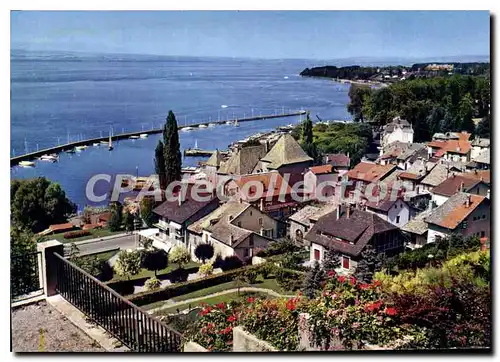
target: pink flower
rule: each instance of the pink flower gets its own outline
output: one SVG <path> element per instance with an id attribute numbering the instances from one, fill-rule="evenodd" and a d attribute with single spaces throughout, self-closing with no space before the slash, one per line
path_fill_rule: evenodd
<path id="1" fill-rule="evenodd" d="M 359 284 L 359 288 L 365 290 L 365 289 L 369 289 L 370 288 L 370 284 L 362 283 L 364 284 Z"/>
<path id="2" fill-rule="evenodd" d="M 256 299 L 252 297 L 248 297 L 247 300 L 248 303 L 253 303 L 255 300 Z"/>
<path id="3" fill-rule="evenodd" d="M 341 283 L 344 283 L 346 281 L 346 277 L 344 276 L 340 276 L 336 279 Z"/>
<path id="4" fill-rule="evenodd" d="M 295 310 L 296 306 L 295 305 L 295 300 L 293 299 L 289 299 L 286 304 L 286 308 L 290 311 L 291 311 Z"/>
<path id="5" fill-rule="evenodd" d="M 334 271 L 329 271 L 328 273 L 328 277 L 331 278 L 335 276 L 336 274 L 336 272 Z"/>
<path id="6" fill-rule="evenodd" d="M 360 323 L 359 322 L 355 322 L 352 324 L 352 328 L 355 329 L 359 328 L 360 327 Z"/>
<path id="7" fill-rule="evenodd" d="M 224 310 L 225 310 L 225 305 L 224 303 L 220 303 L 215 306 L 219 309 Z"/>
<path id="8" fill-rule="evenodd" d="M 237 317 L 234 315 L 232 315 L 228 317 L 228 322 L 233 322 L 237 320 Z"/>
<path id="9" fill-rule="evenodd" d="M 349 281 L 352 287 L 353 286 L 356 284 L 356 278 L 351 276 Z"/>

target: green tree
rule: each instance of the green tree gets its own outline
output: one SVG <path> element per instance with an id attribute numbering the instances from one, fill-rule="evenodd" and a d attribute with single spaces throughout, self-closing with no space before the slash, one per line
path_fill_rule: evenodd
<path id="1" fill-rule="evenodd" d="M 39 288 L 38 260 L 35 254 L 37 241 L 41 240 L 39 237 L 38 239 L 29 231 L 23 230 L 17 227 L 11 227 L 11 241 L 10 245 L 11 255 L 11 292 L 13 296 L 17 296 L 31 292 Z M 34 255 L 31 257 L 27 254 Z"/>
<path id="2" fill-rule="evenodd" d="M 320 265 L 316 260 L 313 266 L 307 273 L 304 280 L 302 291 L 307 297 L 311 299 L 315 297 L 317 293 L 322 287 L 322 283 L 325 279 L 325 275 L 323 270 Z"/>
<path id="3" fill-rule="evenodd" d="M 474 132 L 475 128 L 475 125 L 473 121 L 474 106 L 472 98 L 470 94 L 471 93 L 467 93 L 461 100 L 459 104 L 458 117 L 458 123 L 459 127 L 456 131 L 466 131 L 470 133 Z"/>
<path id="4" fill-rule="evenodd" d="M 131 276 L 136 275 L 140 272 L 142 262 L 140 253 L 136 251 L 130 251 L 122 250 L 118 255 L 118 257 L 113 267 L 114 271 L 120 276 L 127 277 L 129 280 Z"/>
<path id="5" fill-rule="evenodd" d="M 364 122 L 363 109 L 363 105 L 366 99 L 369 95 L 372 89 L 368 86 L 355 84 L 351 84 L 349 91 L 349 97 L 350 101 L 347 106 L 348 112 L 352 115 L 355 122 Z"/>
<path id="6" fill-rule="evenodd" d="M 302 128 L 303 133 L 302 134 L 302 147 L 303 149 L 309 157 L 313 158 L 315 164 L 321 162 L 321 157 L 316 146 L 314 142 L 313 131 L 313 125 L 308 111 L 306 119 L 303 123 Z"/>
<path id="7" fill-rule="evenodd" d="M 130 213 L 128 209 L 127 209 L 124 214 L 123 218 L 125 229 L 128 232 L 132 232 L 134 229 L 134 216 Z"/>
<path id="8" fill-rule="evenodd" d="M 161 281 L 159 280 L 155 277 L 150 277 L 152 278 L 147 279 L 145 283 L 145 289 L 149 291 L 159 289 L 161 286 Z"/>
<path id="9" fill-rule="evenodd" d="M 163 142 L 159 140 L 155 150 L 155 156 L 154 161 L 155 171 L 158 176 L 161 190 L 165 190 L 167 185 L 166 182 L 166 171 L 165 152 L 165 148 Z"/>
<path id="10" fill-rule="evenodd" d="M 66 222 L 68 216 L 76 212 L 76 205 L 69 201 L 59 184 L 50 181 L 43 177 L 37 177 L 37 178 L 11 182 L 11 219 L 14 224 L 22 228 L 28 229 L 35 233 L 39 232 L 47 228 L 49 225 Z"/>
<path id="11" fill-rule="evenodd" d="M 168 264 L 168 254 L 164 250 L 160 249 L 154 249 L 154 250 L 147 252 L 145 256 L 143 261 L 143 265 L 147 270 L 154 271 L 155 275 L 157 275 L 157 271 L 166 268 Z"/>
<path id="12" fill-rule="evenodd" d="M 114 232 L 120 230 L 122 226 L 122 216 L 120 211 L 116 209 L 115 209 L 111 211 L 113 212 L 112 213 L 107 225 L 110 231 Z"/>
<path id="13" fill-rule="evenodd" d="M 168 114 L 166 123 L 164 129 L 165 158 L 166 184 L 167 186 L 174 181 L 181 181 L 181 174 L 182 160 L 181 156 L 179 139 L 177 122 L 174 113 L 170 110 Z"/>
<path id="14" fill-rule="evenodd" d="M 480 137 L 485 138 L 489 138 L 490 136 L 490 116 L 488 115 L 481 119 L 476 128 L 475 134 Z"/>
<path id="15" fill-rule="evenodd" d="M 381 257 L 379 257 L 375 249 L 369 244 L 361 253 L 361 259 L 358 263 L 356 268 L 355 277 L 359 280 L 365 283 L 371 283 L 372 280 L 375 273 L 381 269 L 382 265 Z"/>
<path id="16" fill-rule="evenodd" d="M 148 227 L 152 227 L 154 224 L 158 222 L 158 217 L 154 212 L 153 214 L 153 210 L 155 206 L 155 202 L 153 198 L 148 197 L 141 199 L 140 206 L 140 213 L 141 217 L 144 222 Z"/>
<path id="17" fill-rule="evenodd" d="M 327 249 L 325 253 L 324 259 L 322 265 L 324 271 L 326 272 L 335 271 L 335 269 L 338 269 L 341 265 L 341 259 L 340 261 L 341 255 L 337 251 L 332 248 L 333 249 Z"/>
<path id="18" fill-rule="evenodd" d="M 184 247 L 182 245 L 178 245 L 173 248 L 170 252 L 168 257 L 170 262 L 178 265 L 179 269 L 182 269 L 185 264 L 189 263 L 190 259 L 190 254 L 188 250 Z"/>
<path id="19" fill-rule="evenodd" d="M 214 255 L 214 247 L 210 244 L 206 243 L 202 243 L 197 245 L 194 252 L 196 257 L 201 260 L 205 263 L 207 259 L 211 259 Z"/>

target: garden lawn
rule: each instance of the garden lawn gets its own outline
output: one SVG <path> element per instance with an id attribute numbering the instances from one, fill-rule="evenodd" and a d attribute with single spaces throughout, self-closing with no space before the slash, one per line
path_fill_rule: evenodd
<path id="1" fill-rule="evenodd" d="M 155 275 L 155 272 L 142 268 L 140 272 L 136 275 L 130 276 L 130 280 L 134 280 L 144 278 L 149 278 Z M 161 275 L 169 273 L 179 268 L 177 264 L 172 264 L 161 270 L 157 271 L 157 275 L 159 279 L 161 279 Z M 200 266 L 201 264 L 192 261 L 182 267 L 185 269 L 196 268 Z M 115 274 L 112 280 L 107 283 L 119 281 L 129 280 L 126 276 L 120 276 Z"/>
<path id="2" fill-rule="evenodd" d="M 211 295 L 226 290 L 238 288 L 238 284 L 235 280 L 230 282 L 224 283 L 199 290 L 171 298 L 170 301 L 175 302 Z M 252 284 L 245 283 L 241 283 L 239 287 L 253 287 L 257 288 L 270 289 L 278 293 L 286 295 L 294 295 L 297 293 L 293 291 L 288 291 L 281 289 L 276 280 L 273 278 L 263 280 L 261 276 L 259 276 L 256 283 Z M 141 308 L 147 309 L 151 309 L 159 307 L 165 304 L 165 301 L 159 301 L 144 306 Z M 232 295 L 234 293 L 231 293 L 224 295 L 218 297 L 224 297 Z M 261 294 L 272 297 L 266 293 Z M 218 298 L 217 296 L 212 298 Z"/>
<path id="3" fill-rule="evenodd" d="M 117 234 L 122 234 L 126 232 L 124 230 L 114 231 L 110 231 L 109 229 L 103 228 L 105 229 L 95 229 L 90 231 L 91 235 L 84 236 L 77 238 L 67 239 L 63 238 L 65 233 L 60 233 L 46 236 L 47 239 L 55 239 L 63 243 L 69 243 L 98 238 L 109 236 Z"/>

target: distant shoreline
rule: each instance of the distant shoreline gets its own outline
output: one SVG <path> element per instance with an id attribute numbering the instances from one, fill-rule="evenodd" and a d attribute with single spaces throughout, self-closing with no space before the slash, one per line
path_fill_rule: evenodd
<path id="1" fill-rule="evenodd" d="M 369 85 L 387 86 L 387 84 L 382 82 L 374 81 L 353 80 L 348 79 L 344 79 L 334 78 L 323 76 L 319 76 L 301 75 L 301 77 L 306 77 L 313 78 L 330 80 L 339 83 L 346 84 L 344 83 L 355 84 L 364 85 L 371 86 Z"/>

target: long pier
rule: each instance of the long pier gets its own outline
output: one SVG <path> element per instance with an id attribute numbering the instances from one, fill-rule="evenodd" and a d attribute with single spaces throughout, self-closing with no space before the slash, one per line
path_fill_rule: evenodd
<path id="1" fill-rule="evenodd" d="M 13 157 L 10 160 L 11 167 L 16 165 L 22 161 L 31 161 L 43 155 L 48 154 L 58 153 L 73 149 L 78 146 L 89 145 L 103 141 L 107 141 L 109 136 L 105 137 L 99 137 L 83 140 L 73 142 L 48 148 L 25 154 Z M 239 123 L 244 122 L 289 117 L 305 115 L 308 111 L 302 110 L 300 111 L 282 114 L 262 115 L 250 117 L 238 118 L 231 120 L 224 120 L 200 122 L 187 125 L 179 125 L 178 128 L 180 129 L 188 127 L 196 128 L 202 125 L 207 125 L 211 123 L 219 125 L 225 124 L 227 122 L 233 122 L 238 121 Z M 128 139 L 132 136 L 138 136 L 141 134 L 157 134 L 163 132 L 163 127 L 159 129 L 156 129 L 132 132 L 124 133 L 111 136 L 112 141 Z"/>

